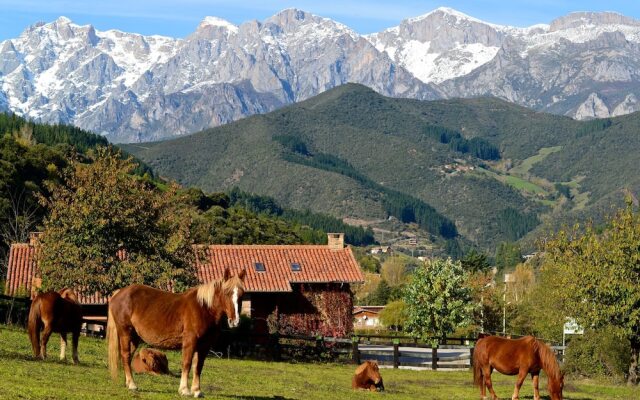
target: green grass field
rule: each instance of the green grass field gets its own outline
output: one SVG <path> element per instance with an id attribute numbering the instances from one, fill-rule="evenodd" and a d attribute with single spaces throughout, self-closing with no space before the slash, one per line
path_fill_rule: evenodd
<path id="1" fill-rule="evenodd" d="M 378 398 L 409 399 L 479 399 L 479 392 L 471 383 L 472 376 L 470 371 L 448 372 L 417 371 L 382 369 L 386 390 L 383 394 L 351 390 L 350 382 L 354 367 L 350 365 L 327 364 L 281 363 L 209 358 L 205 365 L 202 378 L 202 389 L 207 398 L 224 399 L 370 399 Z M 56 360 L 59 349 L 59 339 L 53 335 L 49 345 L 49 358 L 46 362 L 32 360 L 27 335 L 23 330 L 1 326 L 0 331 L 0 399 L 181 399 L 177 392 L 179 377 L 135 376 L 139 390 L 133 393 L 124 388 L 123 376 L 118 383 L 111 382 L 106 366 L 106 344 L 103 340 L 81 337 L 79 350 L 81 364 L 77 366 Z M 576 400 L 640 399 L 640 389 L 581 380 L 566 379 L 565 399 Z M 514 379 L 496 374 L 494 380 L 497 393 L 504 398 L 510 398 Z M 179 373 L 179 352 L 168 352 L 170 368 L 175 374 Z M 529 379 L 523 387 L 520 399 L 532 399 L 531 383 Z M 546 380 L 541 378 L 541 385 L 546 385 Z M 543 399 L 547 391 L 543 388 Z"/>
<path id="2" fill-rule="evenodd" d="M 528 158 L 524 160 L 518 165 L 514 167 L 510 170 L 510 173 L 521 176 L 527 174 L 533 165 L 545 159 L 549 155 L 556 152 L 560 151 L 562 148 L 562 146 L 555 146 L 553 147 L 544 147 L 539 150 L 537 154 Z"/>

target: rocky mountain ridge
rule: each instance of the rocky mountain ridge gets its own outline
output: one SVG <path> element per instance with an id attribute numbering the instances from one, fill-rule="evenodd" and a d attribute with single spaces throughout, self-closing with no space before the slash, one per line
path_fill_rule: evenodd
<path id="1" fill-rule="evenodd" d="M 17 38 L 0 42 L 0 108 L 40 121 L 68 123 L 103 134 L 113 142 L 141 142 L 182 135 L 297 102 L 348 82 L 362 83 L 387 96 L 423 99 L 494 96 L 531 108 L 582 119 L 620 115 L 640 110 L 640 21 L 614 13 L 573 13 L 543 25 L 521 28 L 490 24 L 448 8 L 439 8 L 423 16 L 407 19 L 398 26 L 370 35 L 361 35 L 337 21 L 289 8 L 263 21 L 248 21 L 238 26 L 217 17 L 205 17 L 192 34 L 183 39 L 142 35 L 114 30 L 100 31 L 90 25 L 80 26 L 64 17 L 50 23 L 38 23 L 28 28 Z"/>

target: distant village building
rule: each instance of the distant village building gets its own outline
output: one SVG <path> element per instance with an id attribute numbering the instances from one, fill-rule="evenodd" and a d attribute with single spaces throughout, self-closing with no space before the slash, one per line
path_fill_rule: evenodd
<path id="1" fill-rule="evenodd" d="M 354 329 L 374 329 L 382 327 L 379 317 L 380 312 L 386 307 L 384 306 L 353 306 Z"/>
<path id="2" fill-rule="evenodd" d="M 344 246 L 344 234 L 329 234 L 328 245 L 200 245 L 195 247 L 197 273 L 199 281 L 204 282 L 222 278 L 226 267 L 233 272 L 246 271 L 245 288 L 246 292 L 242 299 L 242 312 L 252 318 L 255 333 L 281 333 L 335 336 L 346 336 L 352 332 L 352 299 L 351 284 L 364 282 L 364 278 L 350 248 Z M 12 296 L 34 296 L 40 286 L 40 282 L 36 258 L 37 242 L 11 245 L 5 294 Z M 103 311 L 96 311 L 91 313 L 106 313 L 107 299 L 102 296 L 79 296 L 83 307 L 101 306 Z"/>
<path id="3" fill-rule="evenodd" d="M 385 254 L 393 252 L 390 246 L 377 246 L 379 247 L 374 247 L 369 250 L 369 253 L 373 255 L 378 254 Z"/>

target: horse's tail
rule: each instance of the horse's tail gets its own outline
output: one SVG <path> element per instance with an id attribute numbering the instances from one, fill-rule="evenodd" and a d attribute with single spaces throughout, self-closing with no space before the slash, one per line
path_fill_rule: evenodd
<path id="1" fill-rule="evenodd" d="M 117 380 L 118 376 L 119 364 L 119 354 L 120 352 L 118 335 L 110 304 L 108 308 L 107 332 L 108 352 L 108 366 L 113 380 Z"/>
<path id="2" fill-rule="evenodd" d="M 40 332 L 42 328 L 41 313 L 41 301 L 39 297 L 36 297 L 32 303 L 30 308 L 28 320 L 28 333 L 31 341 L 34 357 L 40 357 Z"/>
<path id="3" fill-rule="evenodd" d="M 482 373 L 482 367 L 480 358 L 481 354 L 479 354 L 481 348 L 479 345 L 482 340 L 478 340 L 475 347 L 472 361 L 473 365 L 473 372 L 474 384 L 482 388 L 483 382 L 484 384 L 484 379 Z"/>

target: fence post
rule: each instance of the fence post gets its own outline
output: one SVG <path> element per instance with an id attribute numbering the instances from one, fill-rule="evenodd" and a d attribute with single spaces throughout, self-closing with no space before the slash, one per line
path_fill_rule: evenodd
<path id="1" fill-rule="evenodd" d="M 358 365 L 360 364 L 360 352 L 358 347 L 359 339 L 357 336 L 353 336 L 355 337 L 352 337 L 352 359 L 355 364 Z"/>
<path id="2" fill-rule="evenodd" d="M 398 368 L 400 363 L 399 356 L 400 358 L 399 345 L 399 339 L 394 339 L 393 342 L 393 368 Z"/>
<path id="3" fill-rule="evenodd" d="M 432 370 L 437 370 L 437 364 L 438 360 L 437 351 L 437 344 L 436 346 L 432 346 Z"/>
<path id="4" fill-rule="evenodd" d="M 319 361 L 322 359 L 323 345 L 324 344 L 323 337 L 322 335 L 317 335 L 316 338 L 316 348 L 315 348 L 317 356 Z"/>
<path id="5" fill-rule="evenodd" d="M 281 352 L 280 345 L 279 341 L 280 337 L 279 333 L 275 333 L 270 336 L 271 344 L 272 355 L 272 359 L 278 361 L 281 359 Z"/>

